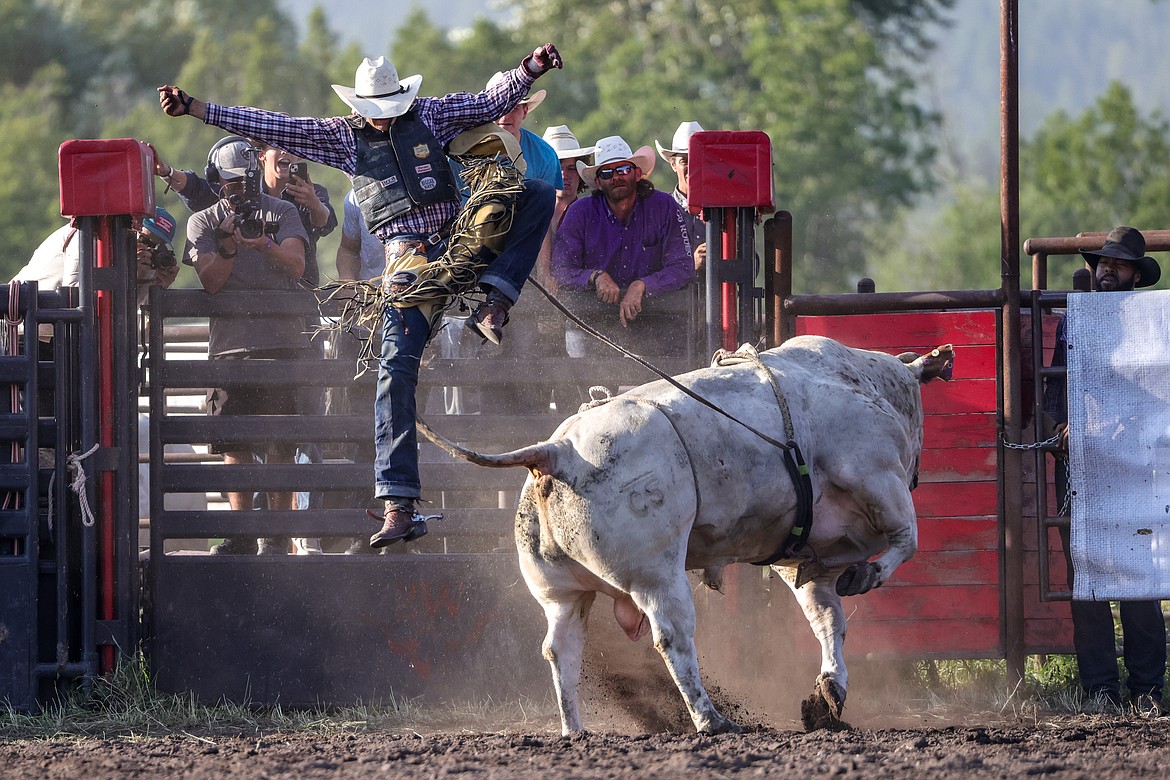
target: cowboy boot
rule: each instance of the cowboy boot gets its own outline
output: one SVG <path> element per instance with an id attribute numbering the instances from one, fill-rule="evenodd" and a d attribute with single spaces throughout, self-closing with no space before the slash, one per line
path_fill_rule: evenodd
<path id="1" fill-rule="evenodd" d="M 427 534 L 427 527 L 425 522 L 415 522 L 413 507 L 387 500 L 385 515 L 381 516 L 367 509 L 367 515 L 374 519 L 384 520 L 382 528 L 370 537 L 370 546 L 374 548 L 380 548 L 400 541 L 407 542 Z"/>
<path id="2" fill-rule="evenodd" d="M 497 294 L 491 294 L 485 303 L 480 305 L 466 321 L 466 326 L 485 340 L 497 345 L 501 343 L 504 327 L 509 319 L 508 311 L 511 305 L 510 301 Z"/>

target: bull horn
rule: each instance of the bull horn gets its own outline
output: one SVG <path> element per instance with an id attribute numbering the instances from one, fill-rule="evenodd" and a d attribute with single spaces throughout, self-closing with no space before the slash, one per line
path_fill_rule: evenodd
<path id="1" fill-rule="evenodd" d="M 496 454 L 488 454 L 476 452 L 448 439 L 432 430 L 422 417 L 416 415 L 416 428 L 429 440 L 452 456 L 480 466 L 499 468 L 505 467 L 524 466 L 535 472 L 548 474 L 552 472 L 555 461 L 554 455 L 555 445 L 549 442 L 543 442 L 506 453 Z"/>

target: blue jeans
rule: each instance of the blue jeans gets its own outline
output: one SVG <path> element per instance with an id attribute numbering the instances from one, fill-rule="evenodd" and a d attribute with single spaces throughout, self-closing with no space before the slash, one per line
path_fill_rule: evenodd
<path id="1" fill-rule="evenodd" d="M 490 285 L 504 294 L 513 303 L 519 298 L 520 292 L 533 268 L 544 237 L 550 223 L 555 203 L 555 189 L 543 180 L 525 180 L 523 191 L 518 198 L 513 222 L 504 242 L 504 249 L 488 267 L 480 281 L 482 285 Z"/>
<path id="2" fill-rule="evenodd" d="M 419 498 L 421 494 L 416 427 L 416 392 L 422 354 L 430 335 L 428 320 L 414 307 L 402 309 L 387 306 L 383 314 L 383 335 L 374 413 L 375 477 L 376 498 Z M 515 302 L 536 261 L 537 254 L 551 219 L 556 194 L 551 185 L 539 180 L 525 180 L 523 192 L 518 198 L 511 228 L 504 240 L 504 250 L 491 262 L 480 281 L 482 285 L 490 285 Z M 432 248 L 428 256 L 433 260 L 445 250 L 445 243 Z"/>

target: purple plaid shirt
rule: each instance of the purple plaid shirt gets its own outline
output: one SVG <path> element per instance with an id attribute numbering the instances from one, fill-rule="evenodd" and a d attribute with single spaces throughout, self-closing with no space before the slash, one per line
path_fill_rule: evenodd
<path id="1" fill-rule="evenodd" d="M 355 172 L 356 148 L 353 131 L 344 117 L 319 118 L 300 117 L 243 106 L 229 107 L 208 103 L 205 122 L 228 131 L 263 141 L 315 162 L 339 169 L 352 178 Z M 510 71 L 500 83 L 477 94 L 464 92 L 452 93 L 440 98 L 418 97 L 411 107 L 444 147 L 462 131 L 497 119 L 512 110 L 527 93 L 535 79 L 522 66 Z M 457 211 L 460 205 L 458 200 L 413 209 L 379 228 L 376 235 L 384 241 L 396 235 L 411 234 L 429 235 L 440 230 Z"/>

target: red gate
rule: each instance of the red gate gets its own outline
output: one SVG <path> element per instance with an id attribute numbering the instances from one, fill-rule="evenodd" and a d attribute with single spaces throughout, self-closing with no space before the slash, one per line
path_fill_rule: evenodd
<path id="1" fill-rule="evenodd" d="M 906 351 L 923 352 L 946 342 L 955 345 L 955 375 L 951 383 L 932 383 L 921 388 L 926 419 L 918 486 L 912 495 L 918 515 L 919 550 L 881 589 L 849 603 L 850 646 L 872 655 L 907 658 L 1005 657 L 1005 601 L 1011 597 L 1002 582 L 1001 563 L 1004 541 L 998 520 L 1000 504 L 997 428 L 997 311 L 977 311 L 883 313 L 860 316 L 807 316 L 796 319 L 795 333 L 826 335 L 851 346 L 897 354 Z M 1067 603 L 1040 603 L 1034 532 L 1025 532 L 1024 642 L 1027 653 L 1064 652 L 1072 645 Z M 1059 542 L 1054 539 L 1049 554 L 1060 558 Z M 1034 509 L 1025 516 L 1034 525 Z"/>

